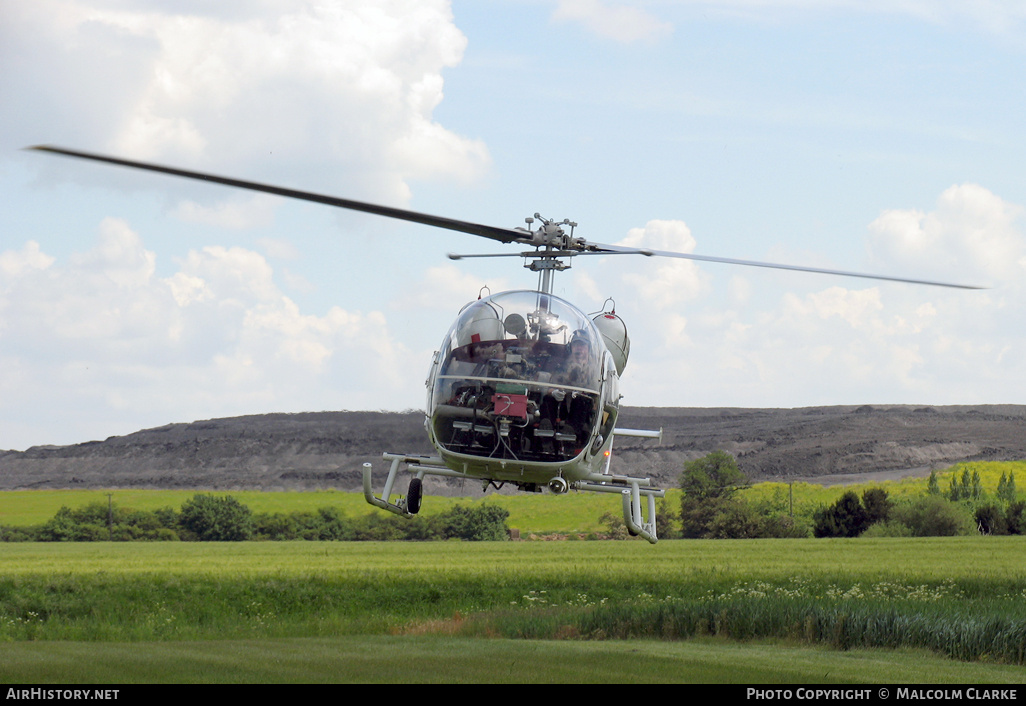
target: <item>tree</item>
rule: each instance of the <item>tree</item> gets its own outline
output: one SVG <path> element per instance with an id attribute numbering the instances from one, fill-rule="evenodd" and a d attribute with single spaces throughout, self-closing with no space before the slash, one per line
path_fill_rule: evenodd
<path id="1" fill-rule="evenodd" d="M 928 483 L 927 490 L 928 494 L 933 495 L 940 495 L 941 491 L 939 485 L 939 480 L 935 469 L 931 471 Z"/>
<path id="2" fill-rule="evenodd" d="M 961 475 L 953 474 L 951 481 L 949 493 L 949 499 L 953 501 L 966 500 L 977 500 L 981 499 L 983 494 L 981 478 L 978 470 L 974 470 L 970 473 L 969 468 L 963 468 Z"/>
<path id="3" fill-rule="evenodd" d="M 977 529 L 971 513 L 963 504 L 949 501 L 941 497 L 923 496 L 902 504 L 898 504 L 892 509 L 888 523 L 894 523 L 905 526 L 914 537 L 972 535 Z"/>
<path id="4" fill-rule="evenodd" d="M 191 533 L 200 541 L 242 541 L 248 539 L 253 531 L 252 510 L 231 496 L 218 496 L 199 494 L 182 504 L 180 520 L 182 527 Z"/>
<path id="5" fill-rule="evenodd" d="M 448 537 L 474 541 L 502 541 L 508 539 L 508 530 L 506 522 L 509 516 L 509 511 L 497 505 L 487 504 L 482 504 L 475 507 L 470 507 L 463 505 L 455 505 L 452 509 L 445 513 L 444 534 Z"/>
<path id="6" fill-rule="evenodd" d="M 981 477 L 978 470 L 974 469 L 971 476 L 970 497 L 974 501 L 979 500 L 983 497 L 983 493 Z"/>
<path id="7" fill-rule="evenodd" d="M 952 502 L 956 502 L 962 499 L 960 488 L 958 481 L 957 474 L 953 474 L 950 481 L 948 497 Z"/>
<path id="8" fill-rule="evenodd" d="M 891 507 L 891 503 L 885 490 L 881 488 L 869 488 L 862 494 L 862 503 L 867 514 L 868 526 L 880 522 L 886 521 Z"/>
<path id="9" fill-rule="evenodd" d="M 377 512 L 372 512 L 358 518 L 354 525 L 354 534 L 353 539 L 357 541 L 386 541 L 401 540 L 405 538 L 405 528 L 400 524 L 404 519 L 395 515 Z"/>
<path id="10" fill-rule="evenodd" d="M 723 450 L 717 450 L 699 459 L 685 463 L 684 468 L 679 480 L 680 486 L 686 496 L 699 500 L 729 497 L 737 491 L 750 485 L 749 479 L 738 467 L 733 456 Z"/>
<path id="11" fill-rule="evenodd" d="M 664 497 L 657 502 L 656 524 L 657 536 L 664 539 L 672 539 L 679 538 L 680 534 L 676 527 L 678 518 L 676 509 L 671 507 L 670 502 Z"/>
<path id="12" fill-rule="evenodd" d="M 762 518 L 746 503 L 732 499 L 722 502 L 719 510 L 712 518 L 707 529 L 706 536 L 717 539 L 740 539 L 757 538 L 763 536 Z"/>
<path id="13" fill-rule="evenodd" d="M 72 510 L 66 506 L 62 506 L 55 515 L 41 527 L 39 537 L 41 541 L 83 541 L 83 537 L 80 524 L 73 514 Z"/>
<path id="14" fill-rule="evenodd" d="M 1022 501 L 1014 501 L 1008 505 L 1005 516 L 1007 525 L 1008 533 L 1016 535 L 1021 535 L 1026 534 L 1026 502 Z"/>
<path id="15" fill-rule="evenodd" d="M 1009 533 L 1005 515 L 1001 508 L 995 503 L 988 503 L 988 504 L 977 507 L 975 511 L 974 516 L 979 532 L 986 535 L 1003 535 Z"/>
<path id="16" fill-rule="evenodd" d="M 252 538 L 259 540 L 288 541 L 299 538 L 299 533 L 296 521 L 292 515 L 280 513 L 259 513 L 253 516 L 253 531 Z"/>
<path id="17" fill-rule="evenodd" d="M 317 510 L 320 521 L 319 526 L 319 539 L 324 540 L 346 541 L 352 539 L 354 533 L 350 523 L 345 516 L 338 508 L 332 507 L 323 507 Z"/>
<path id="18" fill-rule="evenodd" d="M 1011 503 L 1015 501 L 1016 495 L 1016 490 L 1014 472 L 1007 477 L 1003 471 L 998 484 L 997 493 L 997 498 L 1006 503 Z"/>
<path id="19" fill-rule="evenodd" d="M 749 485 L 749 480 L 738 467 L 734 458 L 725 451 L 719 450 L 685 464 L 679 482 L 682 490 L 681 511 L 682 538 L 697 538 L 709 536 L 714 519 L 722 512 L 727 511 L 734 494 L 739 490 Z"/>
<path id="20" fill-rule="evenodd" d="M 857 537 L 870 526 L 869 515 L 854 491 L 848 491 L 833 505 L 827 508 L 823 508 L 815 513 L 813 533 L 815 537 Z"/>
<path id="21" fill-rule="evenodd" d="M 600 522 L 606 527 L 608 538 L 614 540 L 627 540 L 629 535 L 624 521 L 622 515 L 607 511 L 600 518 Z"/>
<path id="22" fill-rule="evenodd" d="M 971 499 L 972 495 L 972 483 L 969 470 L 964 468 L 961 475 L 959 493 L 960 499 L 965 500 Z"/>

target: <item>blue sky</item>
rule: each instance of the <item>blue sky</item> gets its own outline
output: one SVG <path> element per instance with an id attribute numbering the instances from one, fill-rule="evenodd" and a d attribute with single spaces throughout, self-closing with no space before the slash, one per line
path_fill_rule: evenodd
<path id="1" fill-rule="evenodd" d="M 969 292 L 643 258 L 581 259 L 557 281 L 557 292 L 592 312 L 613 296 L 634 343 L 622 386 L 625 405 L 794 407 L 807 405 L 1024 403 L 1023 278 L 1026 273 L 1024 102 L 1026 11 L 1014 2 L 818 2 L 759 0 L 617 2 L 606 0 L 264 2 L 228 5 L 134 0 L 0 2 L 0 449 L 80 442 L 172 422 L 259 412 L 420 408 L 429 358 L 461 306 L 487 284 L 493 291 L 535 286 L 517 260 L 450 262 L 447 252 L 494 252 L 502 247 L 461 234 L 22 151 L 26 145 L 48 143 L 308 189 L 511 228 L 535 212 L 579 222 L 578 235 L 600 242 L 989 285 L 987 292 Z"/>

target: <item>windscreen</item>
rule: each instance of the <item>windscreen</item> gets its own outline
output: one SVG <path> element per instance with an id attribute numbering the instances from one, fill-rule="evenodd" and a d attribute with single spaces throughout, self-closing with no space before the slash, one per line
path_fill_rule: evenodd
<path id="1" fill-rule="evenodd" d="M 585 314 L 564 300 L 536 292 L 520 291 L 499 294 L 474 302 L 464 309 L 448 334 L 440 352 L 440 365 L 432 394 L 432 423 L 437 441 L 446 449 L 478 456 L 546 461 L 570 459 L 578 455 L 593 431 L 602 377 L 600 364 L 604 349 L 601 337 Z"/>

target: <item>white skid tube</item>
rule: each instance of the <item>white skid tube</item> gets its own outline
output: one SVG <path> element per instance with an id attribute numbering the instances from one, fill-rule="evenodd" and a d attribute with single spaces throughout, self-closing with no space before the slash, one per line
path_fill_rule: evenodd
<path id="1" fill-rule="evenodd" d="M 392 488 L 402 464 L 407 464 L 407 469 L 415 473 L 418 479 L 423 479 L 425 474 L 441 474 L 450 470 L 441 465 L 441 459 L 436 457 L 384 453 L 383 458 L 391 461 L 389 473 L 381 496 L 377 497 L 373 494 L 372 483 L 372 463 L 363 463 L 363 482 L 365 499 L 369 504 L 407 518 L 411 518 L 415 515 L 407 510 L 407 498 L 401 498 L 395 503 L 390 502 Z"/>
<path id="2" fill-rule="evenodd" d="M 624 522 L 631 534 L 642 537 L 653 544 L 657 543 L 655 497 L 665 497 L 665 490 L 647 487 L 642 488 L 640 483 L 648 483 L 647 479 L 624 477 L 616 477 L 628 482 L 629 489 L 625 489 L 624 485 L 603 483 L 579 482 L 574 487 L 579 490 L 595 492 L 620 493 L 623 501 Z M 641 498 L 644 494 L 647 498 L 647 522 L 641 511 Z"/>
<path id="3" fill-rule="evenodd" d="M 641 514 L 640 493 L 637 484 L 632 484 L 631 491 L 623 490 L 622 495 L 624 520 L 628 529 L 635 534 L 642 537 L 654 545 L 657 541 L 655 518 L 655 494 L 647 494 L 648 516 L 648 523 Z"/>
<path id="4" fill-rule="evenodd" d="M 375 497 L 372 487 L 372 463 L 363 463 L 363 482 L 365 499 L 370 504 L 398 515 L 409 518 L 414 516 L 406 510 L 406 499 L 402 498 L 395 504 L 389 502 L 390 490 L 397 470 L 398 462 L 393 462 L 382 498 Z"/>

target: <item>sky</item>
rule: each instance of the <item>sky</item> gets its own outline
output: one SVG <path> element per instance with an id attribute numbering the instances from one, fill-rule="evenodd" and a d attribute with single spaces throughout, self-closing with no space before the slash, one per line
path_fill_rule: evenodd
<path id="1" fill-rule="evenodd" d="M 428 364 L 459 309 L 483 290 L 533 289 L 537 279 L 514 258 L 450 261 L 446 253 L 495 253 L 506 246 L 472 236 L 238 190 L 25 151 L 28 145 L 51 144 L 331 194 L 503 227 L 519 227 L 532 214 L 578 222 L 577 235 L 596 242 L 984 285 L 988 290 L 968 291 L 643 257 L 578 258 L 555 282 L 555 293 L 594 313 L 611 296 L 631 335 L 632 352 L 621 382 L 623 404 L 638 406 L 777 407 L 864 404 L 1026 404 L 1026 222 L 1026 75 L 1026 8 L 1003 0 L 452 0 L 265 0 L 243 3 L 155 0 L 0 0 L 0 450 L 83 442 L 175 422 L 272 412 L 423 409 Z"/>

